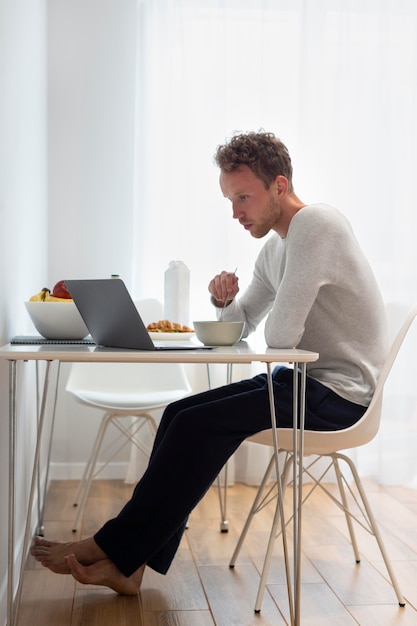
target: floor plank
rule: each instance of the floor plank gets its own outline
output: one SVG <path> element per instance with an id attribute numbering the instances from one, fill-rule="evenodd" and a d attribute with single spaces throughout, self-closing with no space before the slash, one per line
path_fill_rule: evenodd
<path id="1" fill-rule="evenodd" d="M 75 593 L 75 580 L 68 576 L 59 576 L 43 568 L 35 568 L 25 572 L 22 594 L 22 600 L 18 616 L 18 625 L 43 626 L 55 624 L 70 625 L 71 623 Z"/>
<path id="2" fill-rule="evenodd" d="M 146 569 L 141 589 L 141 597 L 143 610 L 148 612 L 153 611 L 171 610 L 175 611 L 182 610 L 207 610 L 208 606 L 203 587 L 191 553 L 183 539 L 174 561 L 167 575 L 161 576 L 149 568 Z"/>
<path id="3" fill-rule="evenodd" d="M 286 623 L 276 605 L 268 593 L 265 594 L 261 614 L 254 614 L 254 604 L 259 580 L 259 576 L 252 564 L 246 564 L 236 569 L 228 569 L 223 566 L 211 566 L 205 565 L 200 567 L 200 573 L 202 580 L 215 621 L 216 626 L 275 626 Z"/>
<path id="4" fill-rule="evenodd" d="M 109 590 L 103 589 L 83 589 L 78 591 L 75 596 L 73 614 L 70 626 L 142 626 L 143 621 L 140 606 L 139 598 L 135 596 L 123 596 L 117 595 Z"/>

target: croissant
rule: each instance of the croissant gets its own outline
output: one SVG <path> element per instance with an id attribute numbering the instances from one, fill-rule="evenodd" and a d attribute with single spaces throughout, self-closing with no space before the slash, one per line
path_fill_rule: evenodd
<path id="1" fill-rule="evenodd" d="M 170 320 L 160 320 L 157 322 L 153 322 L 147 325 L 147 330 L 150 332 L 170 332 L 185 333 L 194 332 L 194 330 L 186 325 L 182 325 L 178 323 L 171 322 Z"/>

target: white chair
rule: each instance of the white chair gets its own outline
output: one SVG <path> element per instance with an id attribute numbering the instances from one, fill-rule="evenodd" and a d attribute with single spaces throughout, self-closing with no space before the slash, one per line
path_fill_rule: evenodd
<path id="1" fill-rule="evenodd" d="M 78 509 L 73 528 L 75 532 L 87 498 L 91 483 L 123 447 L 130 443 L 149 457 L 151 449 L 142 435 L 145 427 L 149 430 L 153 441 L 157 428 L 153 412 L 191 393 L 191 389 L 181 364 L 171 363 L 140 364 L 132 363 L 74 363 L 71 367 L 66 389 L 76 401 L 104 412 L 92 449 L 76 494 L 74 504 Z M 162 306 L 154 300 L 136 302 L 145 323 L 159 320 L 162 315 Z M 104 437 L 110 424 L 116 429 L 116 436 L 103 448 Z M 98 462 L 104 456 L 105 460 L 98 467 Z"/>
<path id="2" fill-rule="evenodd" d="M 305 430 L 303 456 L 307 457 L 315 455 L 300 468 L 312 483 L 311 487 L 303 498 L 303 503 L 318 486 L 344 511 L 356 562 L 360 563 L 360 556 L 354 532 L 352 520 L 356 520 L 359 524 L 375 537 L 398 600 L 399 606 L 404 606 L 404 600 L 390 562 L 363 486 L 353 460 L 339 451 L 359 447 L 371 441 L 378 432 L 382 410 L 383 388 L 405 337 L 417 314 L 417 306 L 410 311 L 393 341 L 380 375 L 372 401 L 362 418 L 354 425 L 341 431 L 313 431 Z M 255 514 L 276 496 L 277 483 L 273 481 L 272 488 L 268 482 L 272 471 L 275 466 L 275 458 L 273 454 L 262 481 L 229 564 L 234 567 L 248 530 Z M 280 514 L 278 500 L 274 517 L 255 604 L 255 612 L 260 612 L 275 541 L 279 533 Z M 285 453 L 281 482 L 283 490 L 288 483 L 291 468 L 294 461 L 293 448 L 293 429 L 277 429 L 277 437 L 280 453 Z M 247 440 L 272 447 L 272 430 L 265 430 L 252 436 Z M 339 492 L 339 499 L 326 487 L 324 480 L 333 467 Z M 358 494 L 354 493 L 348 478 L 343 474 L 341 465 L 349 470 Z M 360 508 L 360 517 L 349 508 L 348 494 L 353 497 L 355 505 Z M 316 467 L 320 461 L 319 478 L 312 468 Z M 326 463 L 325 469 L 321 466 Z"/>

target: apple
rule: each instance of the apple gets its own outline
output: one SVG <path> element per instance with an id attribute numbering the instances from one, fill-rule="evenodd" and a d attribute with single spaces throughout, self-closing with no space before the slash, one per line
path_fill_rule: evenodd
<path id="1" fill-rule="evenodd" d="M 54 297 L 65 299 L 72 299 L 72 297 L 66 286 L 64 280 L 60 280 L 54 287 L 51 295 Z"/>

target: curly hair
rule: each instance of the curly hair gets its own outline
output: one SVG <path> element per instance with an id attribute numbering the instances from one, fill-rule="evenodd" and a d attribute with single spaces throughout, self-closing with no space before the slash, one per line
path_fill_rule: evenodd
<path id="1" fill-rule="evenodd" d="M 217 165 L 225 172 L 233 172 L 243 165 L 247 165 L 263 183 L 267 190 L 277 176 L 282 175 L 288 179 L 288 191 L 293 192 L 291 159 L 287 148 L 272 132 L 257 132 L 239 133 L 234 135 L 223 145 L 218 146 L 214 157 Z"/>

